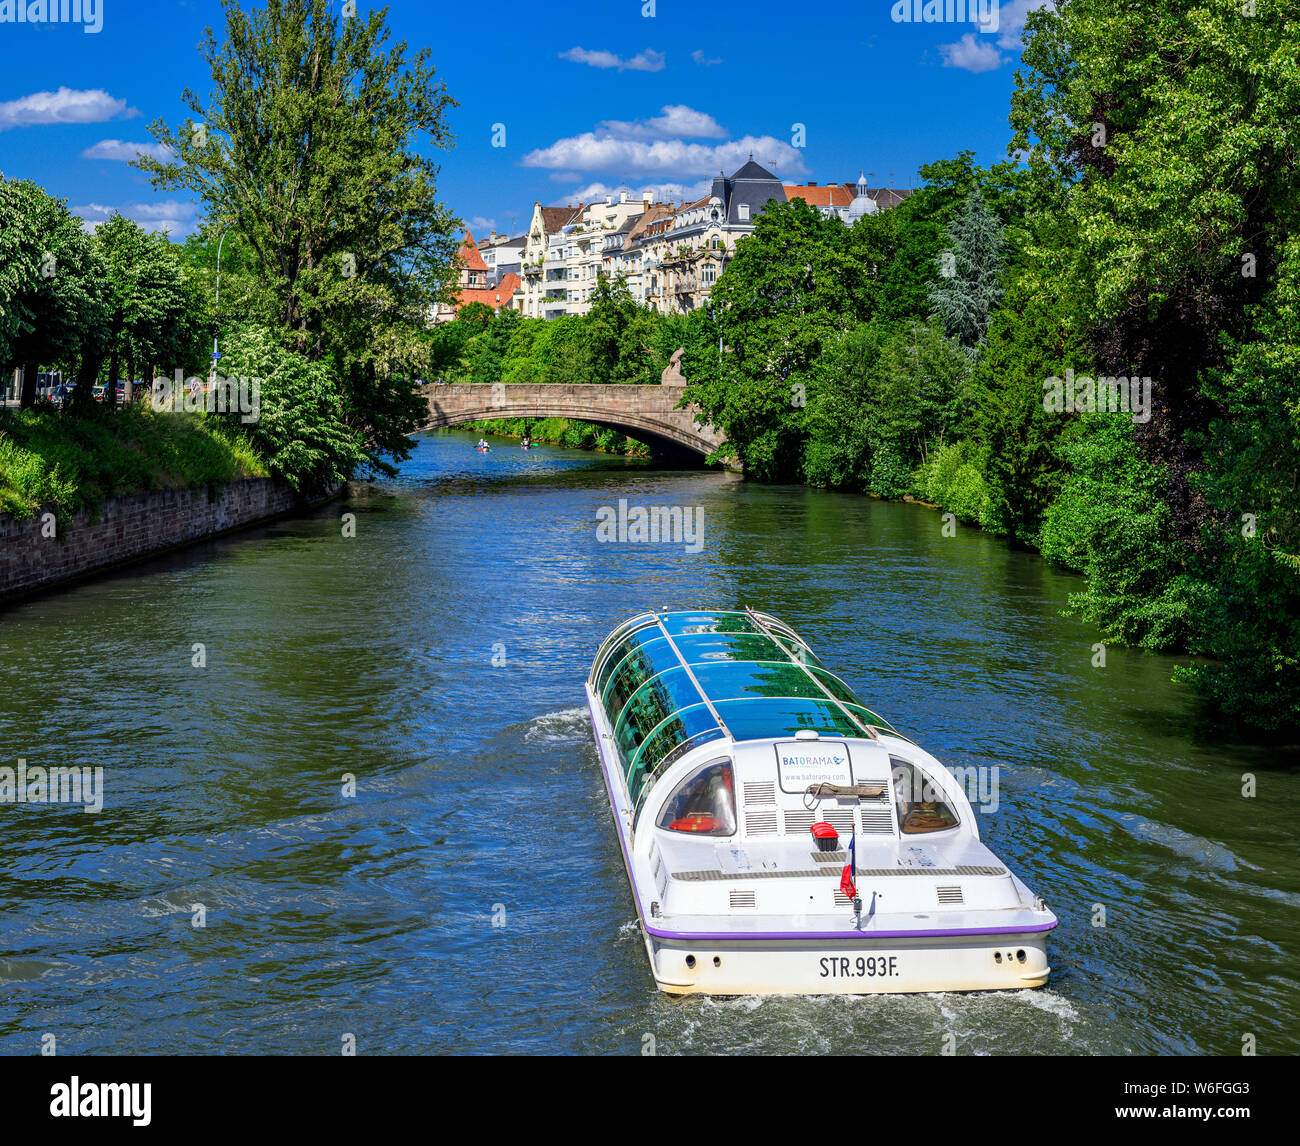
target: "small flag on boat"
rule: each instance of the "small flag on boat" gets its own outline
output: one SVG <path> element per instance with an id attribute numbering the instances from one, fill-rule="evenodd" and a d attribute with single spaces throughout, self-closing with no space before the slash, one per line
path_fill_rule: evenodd
<path id="1" fill-rule="evenodd" d="M 855 868 L 855 833 L 851 836 L 851 840 L 848 850 L 848 861 L 843 870 L 840 885 L 840 891 L 850 900 L 857 899 L 857 890 L 853 879 Z"/>

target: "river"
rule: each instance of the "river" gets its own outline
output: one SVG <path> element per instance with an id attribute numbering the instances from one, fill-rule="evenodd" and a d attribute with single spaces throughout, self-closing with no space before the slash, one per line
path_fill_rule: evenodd
<path id="1" fill-rule="evenodd" d="M 1171 659 L 1112 647 L 1094 668 L 1095 629 L 1060 614 L 1081 581 L 972 528 L 943 537 L 940 516 L 927 508 L 552 448 L 471 450 L 471 434 L 425 435 L 399 475 L 309 515 L 211 542 L 0 612 L 0 764 L 103 767 L 104 809 L 96 815 L 65 805 L 0 804 L 0 1053 L 36 1054 L 52 1035 L 59 1053 L 337 1053 L 353 1038 L 358 1053 L 640 1053 L 652 1034 L 656 1053 L 939 1053 L 947 1042 L 960 1054 L 1240 1054 L 1247 1036 L 1263 1055 L 1300 1052 L 1300 866 L 1293 838 L 1300 815 L 1300 749 L 1244 745 L 1204 720 L 1186 690 L 1170 683 Z M 998 810 L 979 818 L 982 838 L 1061 918 L 1048 946 L 1053 975 L 1046 989 L 1006 994 L 672 1000 L 653 989 L 583 704 L 583 681 L 598 643 L 621 618 L 649 607 L 765 608 L 792 624 L 865 701 L 949 765 L 1000 765 Z M 601 543 L 595 514 L 618 501 L 703 507 L 703 546 Z"/>

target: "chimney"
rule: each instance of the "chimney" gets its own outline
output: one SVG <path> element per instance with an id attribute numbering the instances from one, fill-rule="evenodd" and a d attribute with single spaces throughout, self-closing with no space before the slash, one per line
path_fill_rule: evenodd
<path id="1" fill-rule="evenodd" d="M 607 207 L 612 205 L 613 201 L 612 196 L 607 194 L 605 197 L 605 204 Z"/>
<path id="2" fill-rule="evenodd" d="M 808 181 L 807 186 L 809 187 L 813 187 L 817 186 L 816 182 L 814 181 Z"/>
<path id="3" fill-rule="evenodd" d="M 642 196 L 642 201 L 647 204 L 653 203 L 653 192 L 647 189 Z"/>
<path id="4" fill-rule="evenodd" d="M 628 194 L 625 190 L 620 193 L 620 204 L 625 204 L 628 200 Z"/>

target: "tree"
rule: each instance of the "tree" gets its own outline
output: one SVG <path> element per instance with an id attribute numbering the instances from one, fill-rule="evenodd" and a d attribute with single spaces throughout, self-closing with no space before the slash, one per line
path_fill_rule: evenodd
<path id="1" fill-rule="evenodd" d="M 259 406 L 257 420 L 244 425 L 241 415 L 224 415 L 231 429 L 247 432 L 274 472 L 300 492 L 309 494 L 328 490 L 350 477 L 366 456 L 359 436 L 348 424 L 336 379 L 325 362 L 312 362 L 280 344 L 273 331 L 251 325 L 236 329 L 226 340 L 223 361 L 228 375 L 258 379 Z"/>
<path id="2" fill-rule="evenodd" d="M 97 228 L 93 239 L 104 273 L 105 338 L 94 349 L 101 363 L 106 355 L 110 368 L 104 403 L 110 408 L 115 402 L 116 382 L 123 364 L 131 381 L 164 363 L 174 367 L 192 364 L 194 341 L 201 331 L 201 302 L 192 283 L 185 276 L 178 251 L 163 233 L 147 233 L 131 220 L 117 213 Z M 88 387 L 78 386 L 78 398 L 83 405 L 88 397 Z"/>
<path id="3" fill-rule="evenodd" d="M 427 348 L 414 331 L 447 280 L 458 245 L 459 223 L 435 197 L 436 165 L 413 150 L 419 139 L 444 148 L 451 142 L 443 119 L 452 102 L 423 50 L 408 58 L 404 41 L 387 48 L 386 11 L 339 16 L 329 0 L 269 0 L 266 7 L 245 15 L 232 0 L 224 0 L 227 38 L 219 47 L 210 28 L 202 48 L 215 85 L 206 105 L 189 89 L 183 97 L 195 118 L 176 130 L 157 120 L 150 130 L 174 154 L 171 159 L 140 158 L 158 188 L 186 190 L 204 203 L 210 220 L 238 231 L 254 255 L 264 288 L 277 300 L 279 322 L 289 331 L 293 347 L 313 361 L 334 358 L 349 419 L 364 434 L 371 466 L 389 471 L 383 456 L 406 457 L 423 408 L 412 377 Z"/>
<path id="4" fill-rule="evenodd" d="M 984 339 L 990 314 L 1000 300 L 1004 242 L 1001 225 L 977 189 L 968 195 L 961 211 L 945 231 L 946 250 L 940 253 L 938 277 L 931 286 L 930 295 L 934 316 L 940 320 L 946 332 L 973 353 Z"/>
<path id="5" fill-rule="evenodd" d="M 7 222 L 0 230 L 0 368 L 23 366 L 22 407 L 30 407 L 35 401 L 38 369 L 42 365 L 67 365 L 75 362 L 83 344 L 90 344 L 100 337 L 105 319 L 102 282 L 103 269 L 79 219 L 68 211 L 66 201 L 53 198 L 33 182 L 0 180 L 0 213 Z"/>
<path id="6" fill-rule="evenodd" d="M 863 316 L 864 270 L 852 256 L 847 229 L 837 220 L 826 217 L 799 198 L 785 203 L 769 202 L 712 291 L 707 310 L 696 312 L 688 348 L 686 401 L 696 403 L 714 425 L 721 427 L 748 470 L 763 479 L 798 474 L 804 450 L 806 406 L 816 381 L 813 367 L 826 349 Z"/>

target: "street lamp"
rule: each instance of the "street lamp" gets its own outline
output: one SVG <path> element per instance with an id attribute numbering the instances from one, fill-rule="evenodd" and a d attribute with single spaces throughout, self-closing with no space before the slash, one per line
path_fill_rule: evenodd
<path id="1" fill-rule="evenodd" d="M 216 325 L 219 321 L 220 266 L 222 247 L 224 243 L 224 239 L 229 232 L 229 227 L 222 232 L 219 242 L 216 266 L 216 292 L 214 322 L 214 335 L 210 381 L 210 386 L 215 386 L 217 363 L 220 357 L 218 346 L 218 337 Z"/>

